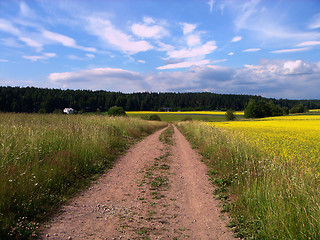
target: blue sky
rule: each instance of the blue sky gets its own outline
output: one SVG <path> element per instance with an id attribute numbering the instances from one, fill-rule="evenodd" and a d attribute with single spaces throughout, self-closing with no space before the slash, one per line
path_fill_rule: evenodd
<path id="1" fill-rule="evenodd" d="M 320 99 L 320 0 L 249 0 L 104 0 L 53 1 L 45 0 L 31 0 L 27 1 L 9 0 L 0 0 L 0 86 L 30 86 L 69 89 L 85 89 L 130 92 L 146 91 L 161 92 L 192 92 L 206 91 L 220 93 L 253 94 L 268 97 L 296 99 Z"/>

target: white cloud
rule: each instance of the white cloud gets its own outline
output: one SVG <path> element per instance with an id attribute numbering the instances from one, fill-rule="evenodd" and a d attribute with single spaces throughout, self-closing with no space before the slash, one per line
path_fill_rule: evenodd
<path id="1" fill-rule="evenodd" d="M 260 1 L 261 0 L 253 0 L 251 1 L 247 1 L 242 4 L 238 5 L 239 9 L 238 15 L 237 15 L 235 20 L 234 21 L 235 24 L 239 29 L 247 27 L 247 23 L 248 19 L 256 13 L 258 12 L 257 6 Z"/>
<path id="2" fill-rule="evenodd" d="M 237 70 L 237 73 L 234 77 L 234 84 L 242 91 L 250 94 L 257 94 L 269 97 L 284 98 L 292 98 L 296 99 L 303 98 L 319 98 L 319 93 L 314 89 L 319 89 L 320 83 L 318 80 L 320 76 L 320 65 L 318 64 L 304 62 L 300 60 L 293 61 L 275 60 L 262 60 L 259 65 L 248 65 L 244 68 Z"/>
<path id="3" fill-rule="evenodd" d="M 315 29 L 320 28 L 320 13 L 319 13 L 314 16 L 313 17 L 311 22 L 308 27 L 311 29 Z"/>
<path id="4" fill-rule="evenodd" d="M 5 39 L 0 39 L 1 44 L 5 46 L 16 48 L 20 48 L 24 46 L 18 42 L 15 38 L 3 38 Z"/>
<path id="5" fill-rule="evenodd" d="M 290 61 L 278 60 L 263 60 L 260 64 L 260 65 L 253 66 L 255 65 L 248 65 L 244 66 L 248 69 L 249 69 L 256 74 L 260 74 L 261 78 L 261 79 L 280 76 L 289 75 L 306 75 L 310 74 L 314 72 L 320 72 L 320 66 L 316 64 L 304 62 L 301 60 Z"/>
<path id="6" fill-rule="evenodd" d="M 0 31 L 3 31 L 9 33 L 13 35 L 18 36 L 21 34 L 20 30 L 15 27 L 8 21 L 4 19 L 1 19 L 0 17 Z"/>
<path id="7" fill-rule="evenodd" d="M 252 0 L 250 1 L 240 1 L 235 4 L 230 4 L 233 2 L 226 2 L 226 6 L 228 6 L 235 16 L 234 21 L 235 26 L 239 30 L 243 29 L 251 32 L 254 37 L 262 41 L 267 42 L 270 46 L 274 46 L 275 43 L 280 44 L 295 44 L 300 41 L 315 40 L 320 38 L 320 33 L 315 31 L 314 32 L 308 31 L 303 31 L 294 29 L 286 18 L 282 9 L 269 8 L 264 5 L 263 1 L 257 0 Z"/>
<path id="8" fill-rule="evenodd" d="M 209 0 L 208 3 L 210 10 L 210 14 L 212 12 L 213 8 L 214 0 Z"/>
<path id="9" fill-rule="evenodd" d="M 124 92 L 143 91 L 147 90 L 146 84 L 142 75 L 138 73 L 121 69 L 113 68 L 96 68 L 88 70 L 84 70 L 73 72 L 56 73 L 52 73 L 47 77 L 51 82 L 59 85 L 63 87 L 63 88 L 92 89 L 96 90 L 101 89 L 112 91 L 118 91 L 120 90 Z"/>
<path id="10" fill-rule="evenodd" d="M 52 42 L 59 43 L 64 46 L 79 49 L 85 51 L 91 52 L 95 52 L 97 49 L 90 47 L 85 47 L 77 45 L 76 41 L 70 37 L 43 29 L 40 30 L 41 35 L 28 32 L 21 32 L 19 29 L 12 25 L 12 23 L 4 19 L 0 19 L 0 30 L 11 34 L 17 37 L 21 41 L 27 45 L 27 46 L 35 48 L 37 51 L 41 51 L 44 44 L 49 44 L 48 40 Z M 28 9 L 27 5 L 22 2 L 20 6 L 24 14 L 28 14 Z M 25 25 L 28 26 L 35 27 L 34 24 Z M 35 30 L 39 31 L 39 29 Z M 16 46 L 19 44 L 15 44 Z M 13 46 L 13 44 L 10 45 Z"/>
<path id="11" fill-rule="evenodd" d="M 270 52 L 272 53 L 293 53 L 297 52 L 306 51 L 310 49 L 311 48 L 304 47 L 306 48 L 300 48 L 288 49 L 276 50 Z"/>
<path id="12" fill-rule="evenodd" d="M 8 60 L 4 59 L 0 59 L 0 62 L 8 62 Z"/>
<path id="13" fill-rule="evenodd" d="M 184 35 L 188 34 L 192 32 L 196 29 L 197 25 L 195 24 L 183 23 L 182 25 L 183 29 L 183 33 Z"/>
<path id="14" fill-rule="evenodd" d="M 237 42 L 241 40 L 242 40 L 242 36 L 236 36 L 230 41 L 233 42 Z"/>
<path id="15" fill-rule="evenodd" d="M 153 18 L 145 16 L 143 19 L 143 21 L 147 24 L 154 24 L 155 22 L 155 20 Z"/>
<path id="16" fill-rule="evenodd" d="M 320 45 L 320 41 L 305 41 L 307 42 L 303 42 L 297 45 L 297 47 L 301 47 L 312 46 Z"/>
<path id="17" fill-rule="evenodd" d="M 41 60 L 45 60 L 50 58 L 58 56 L 54 53 L 43 53 L 42 55 L 38 56 L 23 56 L 23 58 L 30 60 L 34 62 L 35 61 Z"/>
<path id="18" fill-rule="evenodd" d="M 182 68 L 188 68 L 192 66 L 196 66 L 210 64 L 210 61 L 208 60 L 200 60 L 202 61 L 187 62 L 189 61 L 176 63 L 170 64 L 169 64 L 162 66 L 156 68 L 159 70 L 171 69 Z"/>
<path id="19" fill-rule="evenodd" d="M 210 62 L 213 64 L 222 62 L 226 62 L 228 60 L 226 59 L 220 59 L 218 60 L 214 60 Z"/>
<path id="20" fill-rule="evenodd" d="M 71 54 L 67 56 L 69 59 L 74 60 L 84 60 L 86 59 L 81 57 Z"/>
<path id="21" fill-rule="evenodd" d="M 262 50 L 259 48 L 251 48 L 243 50 L 243 52 L 256 52 Z"/>
<path id="22" fill-rule="evenodd" d="M 174 50 L 174 46 L 167 44 L 166 44 L 162 42 L 158 41 L 157 43 L 159 47 L 157 49 L 160 51 L 170 51 Z"/>
<path id="23" fill-rule="evenodd" d="M 102 41 L 106 41 L 110 44 L 119 49 L 125 53 L 131 54 L 135 54 L 139 52 L 144 52 L 154 48 L 153 46 L 146 41 L 138 41 L 134 40 L 131 36 L 124 33 L 114 27 L 109 20 L 98 18 L 92 17 L 88 19 L 88 25 L 87 27 L 88 31 L 94 35 L 99 37 Z"/>
<path id="24" fill-rule="evenodd" d="M 143 63 L 143 64 L 147 62 L 143 60 L 138 60 L 139 63 Z"/>
<path id="25" fill-rule="evenodd" d="M 67 36 L 49 31 L 45 30 L 42 30 L 42 36 L 54 42 L 56 42 L 61 44 L 64 46 L 78 49 L 91 52 L 95 52 L 96 50 L 95 48 L 89 47 L 84 47 L 77 45 L 76 41 L 74 39 Z"/>
<path id="26" fill-rule="evenodd" d="M 89 53 L 85 54 L 88 58 L 95 58 L 95 55 L 93 54 L 87 54 Z"/>
<path id="27" fill-rule="evenodd" d="M 229 52 L 228 55 L 230 56 L 234 55 L 234 52 Z"/>
<path id="28" fill-rule="evenodd" d="M 301 61 L 303 60 L 298 60 L 294 61 L 288 61 L 283 64 L 283 73 L 286 74 L 307 74 L 312 73 L 313 69 L 312 71 L 313 67 L 311 65 L 304 62 Z"/>
<path id="29" fill-rule="evenodd" d="M 203 56 L 211 53 L 218 47 L 215 45 L 215 41 L 208 41 L 208 42 L 198 47 L 189 49 L 185 49 L 168 51 L 167 53 L 170 58 L 190 58 L 199 56 Z"/>
<path id="30" fill-rule="evenodd" d="M 200 37 L 198 35 L 194 34 L 190 35 L 187 37 L 187 43 L 189 47 L 196 46 L 194 45 L 199 45 L 201 42 Z"/>
<path id="31" fill-rule="evenodd" d="M 19 40 L 23 42 L 27 45 L 31 47 L 35 48 L 39 51 L 41 51 L 43 47 L 43 44 L 30 38 L 24 37 L 19 37 Z"/>
<path id="32" fill-rule="evenodd" d="M 29 17 L 33 18 L 35 15 L 34 11 L 33 10 L 29 8 L 27 4 L 23 2 L 20 2 L 20 12 L 23 16 L 28 17 Z"/>
<path id="33" fill-rule="evenodd" d="M 165 30 L 162 26 L 156 25 L 150 26 L 142 24 L 133 24 L 131 28 L 132 32 L 136 35 L 142 38 L 154 38 L 158 39 L 161 38 L 167 34 Z"/>
<path id="34" fill-rule="evenodd" d="M 80 57 L 76 55 L 71 54 L 67 56 L 69 59 L 74 60 L 87 60 L 95 58 L 95 55 L 91 54 L 85 54 L 85 57 Z"/>

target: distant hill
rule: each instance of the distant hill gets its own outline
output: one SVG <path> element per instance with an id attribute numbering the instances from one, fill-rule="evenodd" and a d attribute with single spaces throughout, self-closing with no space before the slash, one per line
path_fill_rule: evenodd
<path id="1" fill-rule="evenodd" d="M 65 107 L 70 107 L 79 112 L 85 112 L 106 111 L 113 106 L 119 106 L 128 111 L 137 111 L 141 110 L 146 111 L 170 110 L 174 111 L 181 110 L 181 111 L 188 110 L 225 110 L 231 108 L 235 110 L 243 110 L 250 99 L 261 100 L 271 100 L 278 106 L 291 108 L 298 104 L 302 104 L 310 109 L 320 108 L 320 100 L 302 100 L 272 99 L 264 98 L 260 96 L 228 94 L 220 94 L 205 92 L 183 93 L 151 93 L 147 92 L 126 94 L 127 93 L 102 91 L 80 90 L 47 89 L 31 87 L 0 87 L 0 112 L 26 112 L 30 113 L 37 112 L 44 112 L 49 113 L 62 111 Z"/>

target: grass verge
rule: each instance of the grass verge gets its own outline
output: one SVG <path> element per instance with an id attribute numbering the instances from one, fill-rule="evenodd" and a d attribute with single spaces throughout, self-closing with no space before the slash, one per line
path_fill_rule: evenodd
<path id="1" fill-rule="evenodd" d="M 191 123 L 179 123 L 178 127 L 192 144 L 203 154 L 205 163 L 211 168 L 209 172 L 212 180 L 218 187 L 215 193 L 218 198 L 223 200 L 224 206 L 224 211 L 230 211 L 232 219 L 229 226 L 234 228 L 236 237 L 247 239 L 320 239 L 320 191 L 319 182 L 309 175 L 299 171 L 293 166 L 277 158 L 246 142 L 238 136 L 227 131 L 195 122 Z"/>
<path id="2" fill-rule="evenodd" d="M 148 122 L 137 119 L 101 116 L 61 115 L 17 114 L 0 114 L 0 160 L 0 239 L 28 239 L 36 236 L 39 223 L 52 214 L 57 207 L 80 189 L 88 185 L 91 180 L 111 166 L 116 157 L 120 154 L 132 143 L 139 138 L 167 125 L 159 122 Z"/>

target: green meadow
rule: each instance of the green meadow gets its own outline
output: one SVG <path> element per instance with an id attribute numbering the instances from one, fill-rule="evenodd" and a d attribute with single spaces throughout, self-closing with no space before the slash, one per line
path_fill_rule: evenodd
<path id="1" fill-rule="evenodd" d="M 223 111 L 201 111 L 179 112 L 167 112 L 147 111 L 128 111 L 126 112 L 129 117 L 135 118 L 148 119 L 148 117 L 155 114 L 159 116 L 162 122 L 163 121 L 170 122 L 189 121 L 193 120 L 195 121 L 199 121 L 218 122 L 225 121 L 225 112 Z M 243 119 L 243 112 L 235 112 L 237 119 Z"/>

